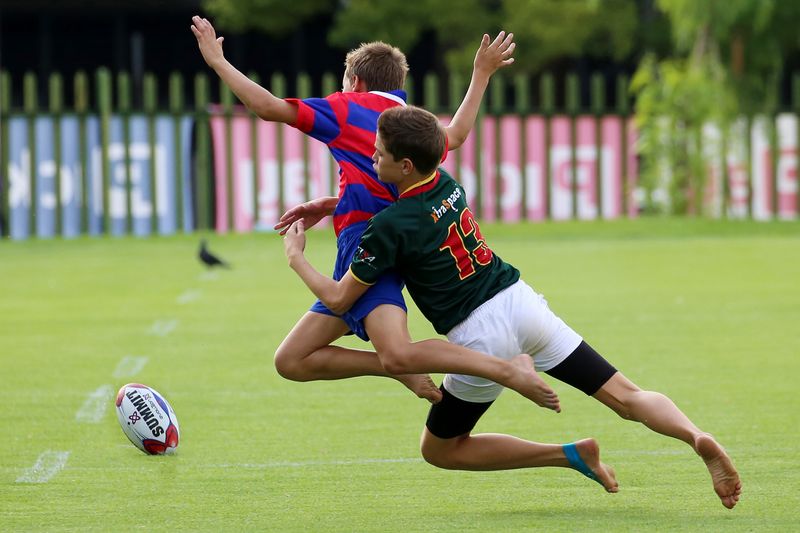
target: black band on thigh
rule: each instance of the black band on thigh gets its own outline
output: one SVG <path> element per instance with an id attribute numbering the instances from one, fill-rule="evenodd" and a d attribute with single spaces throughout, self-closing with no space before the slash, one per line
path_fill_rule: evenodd
<path id="1" fill-rule="evenodd" d="M 547 374 L 582 391 L 586 394 L 591 396 L 595 393 L 618 371 L 583 340 L 578 347 L 563 361 L 551 369 L 546 371 Z"/>
<path id="2" fill-rule="evenodd" d="M 473 429 L 477 422 L 493 402 L 477 403 L 462 400 L 454 396 L 441 386 L 443 397 L 439 403 L 432 405 L 425 425 L 431 433 L 438 438 L 447 439 L 453 438 L 469 432 Z"/>

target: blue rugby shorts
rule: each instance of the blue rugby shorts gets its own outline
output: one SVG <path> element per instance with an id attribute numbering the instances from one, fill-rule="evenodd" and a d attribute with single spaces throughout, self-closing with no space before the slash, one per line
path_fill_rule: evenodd
<path id="1" fill-rule="evenodd" d="M 347 312 L 340 316 L 334 313 L 318 300 L 311 306 L 310 311 L 342 318 L 353 333 L 363 340 L 370 341 L 364 325 L 364 318 L 379 305 L 388 304 L 395 305 L 407 311 L 406 305 L 402 293 L 404 282 L 398 273 L 392 270 L 385 273 L 363 294 Z M 337 240 L 337 256 L 333 274 L 333 278 L 338 281 L 345 275 L 348 270 L 360 242 L 361 237 L 367 226 L 367 222 L 353 224 L 342 230 Z"/>

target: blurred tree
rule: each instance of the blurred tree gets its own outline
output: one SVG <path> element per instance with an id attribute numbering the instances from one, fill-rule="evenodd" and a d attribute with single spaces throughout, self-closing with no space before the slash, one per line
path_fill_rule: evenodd
<path id="1" fill-rule="evenodd" d="M 351 48 L 361 42 L 380 39 L 407 51 L 419 44 L 423 37 L 432 37 L 435 42 L 428 43 L 433 53 L 443 57 L 452 51 L 466 48 L 470 66 L 482 33 L 490 33 L 500 26 L 499 2 L 483 0 L 463 0 L 456 6 L 448 0 L 421 0 L 403 3 L 392 0 L 350 0 L 343 3 L 343 8 L 336 14 L 334 27 L 328 38 L 332 44 L 346 48 Z"/>
<path id="2" fill-rule="evenodd" d="M 203 0 L 203 7 L 213 16 L 221 29 L 236 31 L 255 29 L 279 37 L 300 29 L 305 20 L 321 14 L 334 13 L 334 24 L 328 35 L 330 44 L 348 50 L 365 41 L 382 40 L 408 51 L 420 44 L 429 46 L 432 53 L 442 59 L 448 68 L 466 72 L 470 71 L 475 50 L 483 33 L 495 34 L 501 29 L 513 32 L 518 45 L 515 72 L 536 72 L 555 61 L 565 58 L 577 58 L 585 55 L 619 60 L 629 57 L 643 39 L 652 39 L 653 32 L 640 33 L 640 11 L 653 0 L 462 0 L 456 4 L 449 0 L 417 0 L 406 2 L 386 0 Z M 420 43 L 424 38 L 432 39 L 431 43 Z"/>
<path id="3" fill-rule="evenodd" d="M 515 72 L 535 72 L 555 59 L 588 55 L 608 57 L 618 60 L 628 56 L 635 47 L 638 16 L 637 2 L 629 0 L 463 0 L 456 5 L 450 0 L 420 0 L 401 4 L 395 0 L 350 0 L 343 3 L 335 18 L 335 25 L 329 36 L 331 44 L 349 48 L 364 40 L 381 39 L 408 50 L 430 31 L 436 36 L 435 49 L 444 54 L 448 68 L 466 72 L 470 69 L 477 44 L 483 33 L 494 34 L 501 29 L 514 32 L 518 47 Z"/>
<path id="4" fill-rule="evenodd" d="M 761 112 L 774 113 L 778 103 L 777 87 L 785 52 L 799 44 L 795 29 L 800 19 L 800 3 L 771 0 L 658 0 L 657 5 L 667 16 L 671 24 L 675 53 L 672 57 L 661 58 L 649 53 L 643 60 L 632 82 L 632 89 L 637 97 L 637 121 L 641 132 L 640 152 L 643 156 L 643 184 L 647 192 L 648 209 L 685 213 L 694 205 L 696 213 L 703 213 L 702 197 L 709 167 L 708 155 L 720 150 L 704 148 L 701 130 L 706 124 L 713 124 L 726 133 L 732 122 L 742 116 Z M 656 192 L 669 192 L 658 197 Z"/>
<path id="5" fill-rule="evenodd" d="M 626 0 L 503 0 L 503 25 L 514 31 L 519 45 L 518 60 L 526 71 L 536 71 L 555 59 L 587 56 L 608 58 L 619 61 L 629 56 L 636 46 L 636 32 L 639 18 L 636 1 Z"/>
<path id="6" fill-rule="evenodd" d="M 338 2 L 334 0 L 203 0 L 203 8 L 210 14 L 215 17 L 217 25 L 221 28 L 239 32 L 252 29 L 262 31 L 270 35 L 278 37 L 286 35 L 302 26 L 303 22 L 316 15 L 332 12 L 336 7 Z"/>

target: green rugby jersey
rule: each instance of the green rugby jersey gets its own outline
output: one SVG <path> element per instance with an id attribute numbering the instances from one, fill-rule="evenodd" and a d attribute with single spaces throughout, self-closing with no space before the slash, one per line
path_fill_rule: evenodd
<path id="1" fill-rule="evenodd" d="M 350 266 L 351 273 L 362 283 L 373 284 L 384 270 L 395 268 L 402 276 L 413 300 L 438 333 L 444 334 L 466 318 L 477 307 L 517 281 L 521 275 L 517 269 L 501 260 L 485 243 L 473 214 L 467 205 L 465 190 L 442 169 L 404 192 L 398 200 L 372 218 Z"/>

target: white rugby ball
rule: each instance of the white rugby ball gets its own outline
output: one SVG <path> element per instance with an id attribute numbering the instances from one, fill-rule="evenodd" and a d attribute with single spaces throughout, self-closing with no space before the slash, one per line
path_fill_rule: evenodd
<path id="1" fill-rule="evenodd" d="M 134 383 L 123 385 L 116 396 L 116 408 L 118 419 L 124 433 L 133 444 L 145 453 L 151 455 L 158 455 L 172 453 L 177 447 L 179 443 L 179 427 L 177 418 L 170 404 L 155 390 L 145 385 Z"/>

